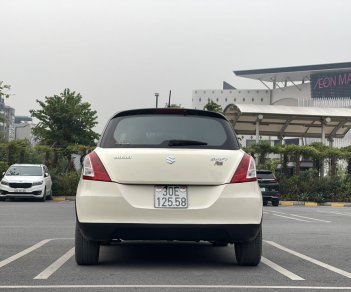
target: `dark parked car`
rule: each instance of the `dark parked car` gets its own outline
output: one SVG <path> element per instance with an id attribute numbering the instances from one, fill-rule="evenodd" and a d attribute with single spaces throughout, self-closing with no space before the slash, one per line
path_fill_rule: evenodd
<path id="1" fill-rule="evenodd" d="M 274 206 L 278 206 L 279 204 L 280 197 L 279 184 L 275 176 L 272 171 L 268 170 L 257 170 L 257 177 L 258 181 L 261 191 L 263 199 L 263 204 L 267 206 L 269 200 L 272 204 Z"/>

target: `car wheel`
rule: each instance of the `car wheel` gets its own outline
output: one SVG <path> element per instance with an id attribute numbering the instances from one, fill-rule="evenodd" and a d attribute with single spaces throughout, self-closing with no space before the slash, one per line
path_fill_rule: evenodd
<path id="1" fill-rule="evenodd" d="M 245 242 L 235 243 L 235 252 L 237 261 L 239 265 L 244 266 L 255 266 L 259 264 L 261 259 L 262 251 L 262 224 L 258 233 L 255 239 L 251 240 L 252 241 Z"/>
<path id="2" fill-rule="evenodd" d="M 52 194 L 52 189 L 50 189 L 49 194 L 47 197 L 47 200 L 52 200 L 53 199 Z"/>
<path id="3" fill-rule="evenodd" d="M 272 200 L 272 206 L 279 206 L 279 199 L 275 200 Z"/>
<path id="4" fill-rule="evenodd" d="M 76 223 L 75 238 L 75 259 L 77 264 L 80 265 L 93 265 L 98 264 L 100 246 L 98 242 L 92 241 L 85 238 L 83 236 L 79 228 L 78 223 Z"/>
<path id="5" fill-rule="evenodd" d="M 263 206 L 267 206 L 268 205 L 268 201 L 263 201 Z"/>
<path id="6" fill-rule="evenodd" d="M 1 196 L 0 201 L 5 201 L 5 199 L 6 198 L 2 197 Z"/>

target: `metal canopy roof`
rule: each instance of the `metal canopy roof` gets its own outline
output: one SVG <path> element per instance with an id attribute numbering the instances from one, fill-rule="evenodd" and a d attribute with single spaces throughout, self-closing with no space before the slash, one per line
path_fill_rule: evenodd
<path id="1" fill-rule="evenodd" d="M 351 62 L 346 62 L 342 63 L 323 64 L 317 65 L 299 66 L 289 67 L 273 68 L 259 69 L 247 70 L 233 71 L 237 76 L 269 82 L 276 82 L 295 81 L 310 80 L 310 75 L 316 73 L 324 72 L 341 71 L 351 71 Z"/>
<path id="2" fill-rule="evenodd" d="M 265 136 L 290 137 L 296 137 L 325 138 L 332 141 L 333 138 L 343 138 L 351 127 L 351 109 L 347 108 L 326 108 L 304 107 L 261 105 L 238 105 L 231 104 L 224 111 L 224 115 L 231 121 L 237 134 L 242 135 L 257 135 L 257 129 L 260 135 Z"/>

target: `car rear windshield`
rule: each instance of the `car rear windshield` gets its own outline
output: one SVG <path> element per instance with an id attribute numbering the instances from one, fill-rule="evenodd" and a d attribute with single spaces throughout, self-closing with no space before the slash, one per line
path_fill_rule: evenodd
<path id="1" fill-rule="evenodd" d="M 41 176 L 42 174 L 42 168 L 39 166 L 12 166 L 7 170 L 6 175 L 9 176 Z"/>
<path id="2" fill-rule="evenodd" d="M 275 177 L 273 173 L 271 172 L 261 172 L 257 171 L 257 178 L 260 179 L 275 179 Z"/>
<path id="3" fill-rule="evenodd" d="M 99 144 L 103 148 L 170 148 L 174 147 L 183 148 L 210 149 L 226 149 L 235 150 L 240 148 L 239 144 L 229 122 L 224 119 L 204 116 L 167 114 L 157 115 L 136 115 L 116 117 L 111 120 L 108 125 Z"/>

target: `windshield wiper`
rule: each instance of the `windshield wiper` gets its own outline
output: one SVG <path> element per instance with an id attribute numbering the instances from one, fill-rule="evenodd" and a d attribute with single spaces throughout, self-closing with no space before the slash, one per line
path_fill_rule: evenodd
<path id="1" fill-rule="evenodd" d="M 168 142 L 168 146 L 183 146 L 200 145 L 207 145 L 208 143 L 200 141 L 190 140 L 169 140 Z"/>

